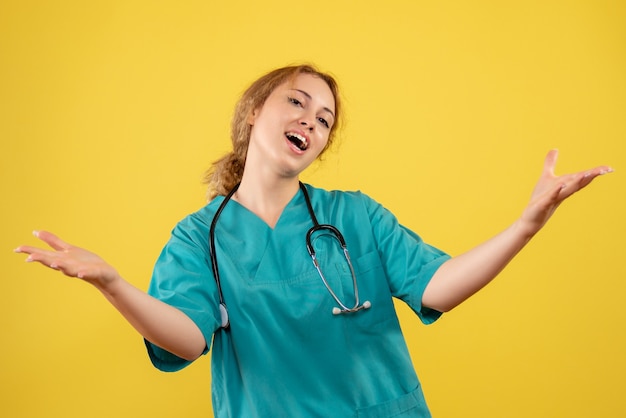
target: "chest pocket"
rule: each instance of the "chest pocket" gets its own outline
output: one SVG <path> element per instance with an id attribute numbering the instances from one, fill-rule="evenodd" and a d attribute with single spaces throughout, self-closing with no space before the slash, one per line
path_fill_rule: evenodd
<path id="1" fill-rule="evenodd" d="M 378 252 L 374 250 L 360 256 L 353 262 L 358 289 L 359 301 L 362 304 L 367 301 L 372 305 L 369 309 L 346 315 L 349 323 L 366 334 L 377 334 L 380 328 L 388 326 L 389 321 L 397 322 L 397 317 L 388 283 Z M 353 307 L 355 299 L 352 283 L 352 276 L 344 260 L 342 267 L 337 267 L 342 270 L 340 275 L 343 285 L 345 305 Z"/>
<path id="2" fill-rule="evenodd" d="M 415 390 L 400 397 L 387 402 L 360 409 L 356 411 L 356 418 L 432 418 L 425 401 L 421 386 L 418 386 Z"/>

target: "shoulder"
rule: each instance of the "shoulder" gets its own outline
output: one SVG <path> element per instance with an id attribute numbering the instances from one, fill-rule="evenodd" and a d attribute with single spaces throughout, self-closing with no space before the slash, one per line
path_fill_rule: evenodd
<path id="1" fill-rule="evenodd" d="M 328 190 L 312 186 L 313 185 L 306 184 L 307 189 L 311 197 L 311 202 L 329 206 L 358 205 L 366 207 L 371 207 L 380 206 L 380 204 L 366 194 L 359 190 L 352 191 L 334 190 Z"/>
<path id="2" fill-rule="evenodd" d="M 357 226 L 360 231 L 364 231 L 365 225 L 369 225 L 376 236 L 386 236 L 401 230 L 403 232 L 406 228 L 401 225 L 395 215 L 383 205 L 368 195 L 359 190 L 353 191 L 325 190 L 306 185 L 311 195 L 312 204 L 317 212 L 321 212 L 327 214 L 329 218 L 345 224 L 353 224 Z"/>
<path id="3" fill-rule="evenodd" d="M 393 226 L 397 221 L 394 215 L 381 204 L 360 190 L 352 191 L 328 190 L 317 188 L 307 185 L 307 189 L 310 195 L 313 208 L 320 218 L 320 222 L 335 223 L 346 228 L 354 228 L 363 232 L 368 224 L 372 229 L 376 226 L 385 225 Z"/>
<path id="4" fill-rule="evenodd" d="M 194 212 L 189 214 L 183 218 L 177 223 L 177 227 L 184 228 L 182 229 L 193 228 L 208 229 L 213 218 L 220 204 L 224 198 L 223 196 L 218 196 L 210 201 L 203 207 Z"/>
<path id="5" fill-rule="evenodd" d="M 203 244 L 206 240 L 208 236 L 212 220 L 223 197 L 219 196 L 211 201 L 206 205 L 198 210 L 184 217 L 176 224 L 171 233 L 171 241 L 193 242 L 199 244 Z"/>

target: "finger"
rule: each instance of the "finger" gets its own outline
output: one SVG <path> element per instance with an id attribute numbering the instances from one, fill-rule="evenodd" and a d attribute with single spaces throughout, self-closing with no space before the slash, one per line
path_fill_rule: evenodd
<path id="1" fill-rule="evenodd" d="M 18 247 L 13 251 L 16 253 L 24 253 L 29 254 L 46 252 L 50 253 L 53 251 L 47 250 L 32 246 L 23 245 Z"/>
<path id="2" fill-rule="evenodd" d="M 598 177 L 609 173 L 613 171 L 610 167 L 604 166 L 600 167 L 597 167 L 593 169 L 579 174 L 577 185 L 577 191 L 589 185 L 594 179 Z"/>
<path id="3" fill-rule="evenodd" d="M 606 166 L 600 166 L 595 168 L 568 176 L 570 179 L 566 183 L 569 193 L 568 195 L 576 192 L 582 189 L 587 186 L 596 178 L 603 175 L 613 172 L 613 168 Z"/>
<path id="4" fill-rule="evenodd" d="M 66 253 L 55 250 L 42 249 L 38 247 L 26 245 L 23 245 L 18 247 L 13 250 L 16 253 L 21 253 L 28 254 L 28 257 L 24 260 L 27 262 L 37 262 L 46 266 L 56 268 L 51 265 L 58 263 L 54 261 L 59 259 L 59 255 Z"/>
<path id="5" fill-rule="evenodd" d="M 559 196 L 559 200 L 562 201 L 568 198 L 574 194 L 578 192 L 589 185 L 594 179 L 602 174 L 594 169 L 593 171 L 583 172 L 561 177 L 564 181 L 561 182 L 561 188 Z M 602 173 L 605 172 L 601 169 Z"/>
<path id="6" fill-rule="evenodd" d="M 74 263 L 64 258 L 60 252 L 52 251 L 36 251 L 28 255 L 25 261 L 30 263 L 35 262 L 51 269 L 59 271 L 65 275 L 71 277 L 77 277 L 82 278 L 78 273 Z"/>
<path id="7" fill-rule="evenodd" d="M 64 251 L 70 249 L 71 245 L 65 242 L 55 235 L 47 231 L 33 231 L 33 235 L 40 239 L 46 243 L 52 248 L 58 251 Z"/>
<path id="8" fill-rule="evenodd" d="M 611 173 L 614 171 L 612 167 L 604 165 L 605 166 L 599 166 L 585 172 L 586 175 L 595 178 L 595 177 Z"/>
<path id="9" fill-rule="evenodd" d="M 48 267 L 55 269 L 59 268 L 59 260 L 56 256 L 57 252 L 35 249 L 23 248 L 21 252 L 29 254 L 25 261 L 28 262 L 36 262 Z"/>

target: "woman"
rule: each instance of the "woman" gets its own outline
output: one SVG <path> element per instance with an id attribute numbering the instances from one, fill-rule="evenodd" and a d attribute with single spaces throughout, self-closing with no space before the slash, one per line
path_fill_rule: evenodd
<path id="1" fill-rule="evenodd" d="M 52 247 L 51 251 L 24 245 L 15 251 L 29 254 L 27 258 L 94 284 L 144 337 L 154 366 L 167 371 L 178 370 L 212 349 L 212 401 L 216 417 L 335 416 L 389 417 L 430 417 L 401 332 L 391 298 L 403 299 L 426 324 L 432 322 L 489 283 L 543 226 L 561 202 L 600 175 L 613 170 L 606 166 L 558 177 L 553 174 L 557 153 L 552 151 L 546 156 L 543 173 L 522 216 L 500 234 L 464 254 L 452 258 L 422 241 L 416 234 L 399 225 L 395 217 L 375 201 L 360 193 L 328 192 L 299 182 L 299 174 L 324 152 L 331 141 L 341 115 L 336 81 L 308 65 L 278 69 L 257 80 L 243 95 L 235 111 L 232 127 L 233 152 L 217 162 L 207 176 L 212 198 L 208 205 L 178 223 L 156 264 L 148 294 L 136 289 L 97 255 L 66 243 L 49 232 L 37 232 L 38 237 Z M 349 253 L 342 250 L 344 237 Z"/>

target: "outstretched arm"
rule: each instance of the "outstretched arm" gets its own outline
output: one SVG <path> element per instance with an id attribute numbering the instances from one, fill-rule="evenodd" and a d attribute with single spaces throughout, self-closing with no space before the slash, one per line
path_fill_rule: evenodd
<path id="1" fill-rule="evenodd" d="M 201 332 L 194 322 L 181 311 L 141 291 L 122 278 L 115 269 L 95 254 L 65 242 L 50 232 L 37 232 L 33 233 L 53 249 L 48 250 L 30 246 L 19 246 L 14 252 L 28 254 L 27 262 L 38 262 L 45 266 L 60 271 L 68 276 L 79 278 L 95 286 L 144 338 L 158 346 L 188 360 L 192 360 L 201 355 L 207 343 Z"/>
<path id="2" fill-rule="evenodd" d="M 560 204 L 566 199 L 591 183 L 595 177 L 614 171 L 609 167 L 603 166 L 576 173 L 560 176 L 553 174 L 558 154 L 557 150 L 551 150 L 546 157 L 542 174 L 532 193 L 531 200 L 519 219 L 506 229 L 491 239 L 466 252 L 449 260 L 440 267 L 425 290 L 422 301 L 422 305 L 442 312 L 453 309 L 490 282 L 514 257 L 546 223 Z"/>

